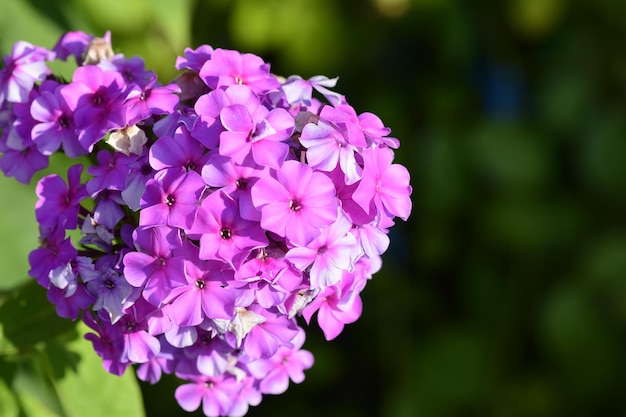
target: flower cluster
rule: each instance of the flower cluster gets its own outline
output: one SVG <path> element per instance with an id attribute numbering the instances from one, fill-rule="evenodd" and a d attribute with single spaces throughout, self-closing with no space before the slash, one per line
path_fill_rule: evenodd
<path id="1" fill-rule="evenodd" d="M 128 58 L 112 52 L 109 33 L 100 39 L 81 32 L 68 32 L 49 50 L 23 42 L 16 43 L 0 74 L 0 170 L 28 184 L 34 173 L 46 167 L 51 153 L 62 152 L 71 158 L 83 158 L 67 172 L 67 180 L 53 173 L 38 181 L 35 214 L 40 227 L 40 246 L 30 254 L 30 274 L 45 289 L 59 316 L 82 320 L 94 331 L 86 335 L 109 373 L 120 375 L 133 364 L 140 379 L 156 384 L 163 373 L 174 374 L 185 382 L 174 393 L 181 407 L 189 412 L 201 406 L 206 416 L 242 416 L 266 394 L 281 394 L 290 382 L 300 383 L 313 363 L 312 353 L 302 349 L 305 333 L 296 320 L 300 316 L 309 324 L 314 314 L 327 340 L 333 339 L 362 313 L 360 294 L 369 278 L 381 267 L 381 255 L 389 245 L 387 233 L 397 217 L 406 220 L 411 210 L 408 169 L 392 162 L 399 143 L 376 115 L 356 112 L 341 95 L 331 90 L 338 80 L 320 76 L 306 80 L 298 76 L 277 77 L 259 56 L 206 46 L 185 50 L 175 63 L 180 74 L 173 84 L 162 85 L 139 57 Z M 78 64 L 69 82 L 51 72 L 48 61 L 70 59 Z"/>

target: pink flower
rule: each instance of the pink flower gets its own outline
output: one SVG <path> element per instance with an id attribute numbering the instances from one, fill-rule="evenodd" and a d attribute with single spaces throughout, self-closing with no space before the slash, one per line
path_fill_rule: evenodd
<path id="1" fill-rule="evenodd" d="M 286 238 L 293 243 L 305 246 L 319 235 L 322 228 L 328 226 L 336 220 L 338 201 L 335 195 L 335 189 L 330 179 L 321 172 L 315 172 L 308 166 L 297 161 L 286 161 L 276 173 L 276 179 L 267 175 L 260 179 L 252 190 L 252 199 L 255 206 L 261 210 L 261 226 L 266 229 Z"/>

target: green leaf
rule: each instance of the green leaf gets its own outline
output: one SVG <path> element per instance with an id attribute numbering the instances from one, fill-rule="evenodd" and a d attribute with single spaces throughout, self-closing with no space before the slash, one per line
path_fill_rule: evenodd
<path id="1" fill-rule="evenodd" d="M 94 351 L 91 343 L 80 336 L 68 343 L 56 342 L 48 343 L 45 354 L 49 363 L 54 385 L 63 408 L 67 417 L 97 417 L 126 416 L 141 417 L 145 415 L 141 393 L 139 386 L 132 368 L 128 369 L 124 375 L 120 377 L 107 373 L 103 368 L 101 359 Z M 79 334 L 84 334 L 90 330 L 86 325 L 80 324 L 78 328 Z M 64 363 L 63 367 L 57 366 Z"/>
<path id="2" fill-rule="evenodd" d="M 0 377 L 0 415 L 6 417 L 19 417 L 19 407 L 15 393 L 13 392 L 4 380 Z"/>
<path id="3" fill-rule="evenodd" d="M 68 319 L 58 317 L 55 306 L 49 302 L 46 296 L 46 291 L 33 280 L 14 291 L 0 307 L 0 323 L 3 335 L 12 345 L 21 349 L 30 347 L 39 342 L 44 341 L 68 331 L 74 327 L 75 323 Z M 0 341 L 0 347 L 7 342 Z"/>

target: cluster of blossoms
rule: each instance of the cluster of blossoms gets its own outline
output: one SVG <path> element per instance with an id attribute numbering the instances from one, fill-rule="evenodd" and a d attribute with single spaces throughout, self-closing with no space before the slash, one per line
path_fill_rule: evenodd
<path id="1" fill-rule="evenodd" d="M 397 217 L 406 220 L 411 210 L 409 174 L 405 167 L 392 163 L 398 142 L 375 114 L 357 114 L 341 94 L 331 91 L 337 80 L 319 76 L 306 80 L 294 75 L 286 79 L 270 74 L 269 65 L 257 56 L 208 46 L 185 50 L 175 63 L 180 74 L 173 84 L 162 85 L 139 57 L 128 58 L 112 52 L 109 33 L 100 39 L 81 32 L 68 32 L 49 50 L 23 42 L 16 43 L 0 74 L 0 170 L 22 182 L 30 182 L 34 173 L 46 167 L 50 155 L 59 151 L 81 162 L 68 169 L 67 180 L 53 173 L 38 181 L 35 214 L 40 227 L 40 246 L 30 254 L 30 274 L 45 289 L 59 316 L 82 320 L 94 331 L 86 335 L 109 373 L 120 375 L 133 364 L 140 379 L 156 384 L 163 373 L 174 374 L 183 381 L 174 394 L 182 409 L 192 411 L 202 406 L 206 416 L 242 416 L 266 394 L 281 394 L 290 382 L 300 383 L 313 363 L 311 352 L 301 349 L 306 335 L 296 320 L 300 315 L 308 324 L 314 315 L 327 340 L 333 339 L 362 313 L 360 294 L 369 278 L 381 267 L 381 255 L 389 245 L 387 233 Z M 49 69 L 48 61 L 70 59 L 78 63 L 70 81 L 62 80 Z"/>

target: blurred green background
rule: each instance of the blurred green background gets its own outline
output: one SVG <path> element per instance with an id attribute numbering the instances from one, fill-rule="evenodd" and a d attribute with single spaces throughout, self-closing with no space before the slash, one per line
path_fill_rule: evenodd
<path id="1" fill-rule="evenodd" d="M 335 341 L 326 343 L 316 325 L 309 329 L 306 348 L 314 353 L 317 362 L 302 385 L 292 385 L 284 396 L 266 396 L 260 406 L 251 409 L 250 416 L 400 417 L 495 416 L 626 416 L 626 184 L 626 2 L 621 0 L 287 0 L 124 0 L 90 1 L 3 0 L 0 6 L 0 51 L 4 56 L 15 41 L 23 39 L 50 48 L 65 30 L 82 30 L 99 35 L 111 29 L 114 49 L 129 56 L 139 55 L 166 80 L 175 77 L 174 62 L 186 46 L 209 45 L 256 53 L 271 63 L 274 74 L 340 77 L 337 88 L 359 112 L 377 113 L 402 142 L 395 161 L 407 166 L 412 176 L 414 210 L 408 223 L 400 221 L 391 231 L 391 247 L 384 257 L 383 268 L 364 289 L 364 315 Z M 24 278 L 27 252 L 36 244 L 32 190 L 2 178 L 0 182 L 0 288 L 9 288 Z M 173 399 L 175 381 L 167 378 L 156 386 L 142 385 L 147 416 L 184 416 Z"/>

